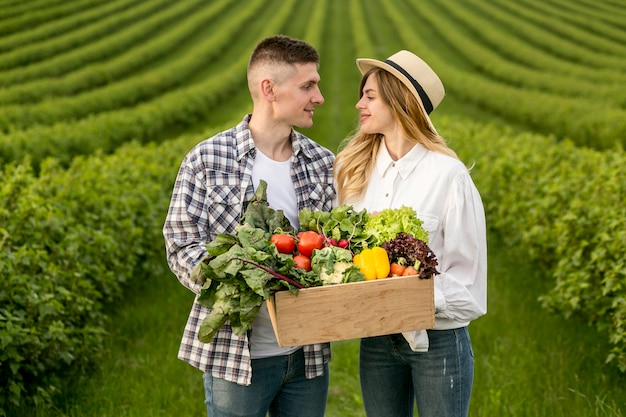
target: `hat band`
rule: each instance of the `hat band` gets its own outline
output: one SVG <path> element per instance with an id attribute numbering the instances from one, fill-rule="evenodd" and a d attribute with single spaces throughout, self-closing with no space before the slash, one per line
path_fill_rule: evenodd
<path id="1" fill-rule="evenodd" d="M 433 111 L 433 105 L 425 91 L 422 87 L 417 80 L 416 80 L 403 68 L 391 60 L 387 59 L 385 62 L 403 74 L 411 83 L 414 87 L 418 93 L 422 101 L 425 110 L 428 115 Z"/>

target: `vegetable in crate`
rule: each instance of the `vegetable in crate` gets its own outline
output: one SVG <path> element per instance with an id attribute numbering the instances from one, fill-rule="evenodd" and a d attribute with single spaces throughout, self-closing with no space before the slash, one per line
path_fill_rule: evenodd
<path id="1" fill-rule="evenodd" d="M 250 327 L 264 301 L 268 299 L 273 291 L 289 289 L 296 294 L 299 288 L 314 285 L 318 279 L 316 275 L 303 269 L 294 268 L 296 264 L 292 256 L 280 253 L 274 244 L 267 239 L 264 230 L 247 225 L 243 225 L 238 228 L 236 235 L 220 235 L 212 242 L 207 245 L 208 256 L 200 263 L 194 274 L 203 277 L 205 281 L 198 302 L 203 306 L 211 310 L 201 325 L 198 337 L 201 342 L 210 342 L 223 324 L 228 320 L 235 334 L 242 336 Z"/>
<path id="2" fill-rule="evenodd" d="M 295 239 L 292 235 L 284 233 L 275 233 L 269 240 L 276 245 L 277 249 L 280 253 L 288 254 L 292 254 L 296 247 Z"/>
<path id="3" fill-rule="evenodd" d="M 353 236 L 360 234 L 369 215 L 365 210 L 355 211 L 351 205 L 341 205 L 334 208 L 329 212 L 325 211 L 312 211 L 308 209 L 302 209 L 299 213 L 300 230 L 305 231 L 314 231 L 324 236 L 326 239 L 327 246 L 338 246 L 342 248 L 351 248 L 350 246 Z"/>
<path id="4" fill-rule="evenodd" d="M 400 232 L 392 239 L 382 244 L 382 248 L 384 248 L 388 255 L 391 263 L 396 263 L 408 267 L 414 267 L 420 279 L 425 279 L 430 278 L 440 273 L 436 269 L 438 262 L 435 255 L 424 240 L 418 239 L 410 233 Z"/>
<path id="5" fill-rule="evenodd" d="M 245 224 L 262 229 L 268 234 L 269 239 L 273 233 L 293 233 L 294 230 L 289 221 L 284 214 L 283 210 L 275 210 L 270 207 L 267 200 L 267 181 L 261 180 L 253 197 L 248 203 L 242 219 L 241 224 Z"/>
<path id="6" fill-rule="evenodd" d="M 306 231 L 298 234 L 297 250 L 300 254 L 309 257 L 311 257 L 315 249 L 316 250 L 324 248 L 324 239 L 322 235 L 314 231 Z"/>
<path id="7" fill-rule="evenodd" d="M 375 247 L 362 250 L 359 254 L 355 255 L 353 259 L 354 264 L 358 266 L 364 275 L 366 280 L 371 280 L 387 278 L 390 272 L 390 261 L 387 252 L 381 247 Z"/>
<path id="8" fill-rule="evenodd" d="M 353 238 L 355 245 L 361 245 L 362 248 L 380 246 L 384 243 L 396 237 L 398 233 L 402 232 L 410 234 L 416 238 L 428 243 L 428 233 L 422 228 L 423 222 L 418 218 L 414 209 L 403 205 L 402 207 L 393 209 L 386 209 L 368 216 L 361 233 Z M 357 249 L 354 253 L 358 253 Z"/>
<path id="9" fill-rule="evenodd" d="M 235 334 L 241 336 L 249 329 L 264 301 L 268 299 L 272 291 L 288 289 L 295 293 L 302 287 L 318 285 L 319 277 L 312 272 L 296 268 L 296 263 L 290 254 L 280 253 L 276 244 L 270 241 L 274 235 L 293 230 L 283 212 L 269 208 L 266 196 L 267 183 L 261 180 L 254 197 L 248 205 L 241 224 L 237 227 L 235 235 L 221 234 L 206 246 L 207 255 L 192 273 L 192 279 L 203 287 L 198 302 L 203 306 L 211 310 L 202 323 L 198 336 L 199 340 L 206 343 L 210 342 L 224 323 L 228 320 Z"/>
<path id="10" fill-rule="evenodd" d="M 363 281 L 365 277 L 357 265 L 352 262 L 352 254 L 349 250 L 335 246 L 327 246 L 320 250 L 316 250 L 312 262 L 312 271 L 319 275 L 322 285 L 338 284 L 343 283 Z"/>

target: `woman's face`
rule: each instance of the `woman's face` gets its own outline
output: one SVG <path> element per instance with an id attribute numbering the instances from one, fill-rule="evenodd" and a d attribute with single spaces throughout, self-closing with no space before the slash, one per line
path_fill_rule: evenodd
<path id="1" fill-rule="evenodd" d="M 386 136 L 394 130 L 396 123 L 392 115 L 391 109 L 383 100 L 380 95 L 376 75 L 372 74 L 367 79 L 363 87 L 362 95 L 361 99 L 357 102 L 356 107 L 360 112 L 360 132 L 366 134 L 382 134 Z"/>

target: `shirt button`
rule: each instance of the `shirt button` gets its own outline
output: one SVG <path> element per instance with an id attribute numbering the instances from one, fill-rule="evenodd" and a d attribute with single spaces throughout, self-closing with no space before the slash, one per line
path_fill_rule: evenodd
<path id="1" fill-rule="evenodd" d="M 389 195 L 389 193 L 387 193 L 386 192 L 385 197 L 388 197 Z"/>

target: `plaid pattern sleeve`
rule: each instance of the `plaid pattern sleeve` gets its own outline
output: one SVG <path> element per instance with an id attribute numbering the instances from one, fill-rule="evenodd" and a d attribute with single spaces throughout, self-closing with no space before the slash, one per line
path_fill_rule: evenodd
<path id="1" fill-rule="evenodd" d="M 248 127 L 249 114 L 241 123 L 200 143 L 189 152 L 183 160 L 175 182 L 169 209 L 163 229 L 168 264 L 181 283 L 199 295 L 200 288 L 190 280 L 190 273 L 206 254 L 205 245 L 220 233 L 232 233 L 239 222 L 246 203 L 254 194 L 251 178 L 255 149 Z M 237 337 L 227 323 L 220 329 L 211 343 L 202 343 L 197 338 L 198 330 L 208 310 L 194 302 L 185 327 L 178 355 L 180 359 L 205 372 L 220 378 L 243 385 L 251 384 L 251 362 L 247 334 Z M 291 139 L 295 158 L 293 176 L 299 208 L 306 207 L 313 210 L 331 210 L 335 192 L 332 167 L 334 156 L 330 151 L 297 132 L 293 130 Z M 311 378 L 322 374 L 324 365 L 330 358 L 330 343 L 304 346 L 307 376 Z"/>

